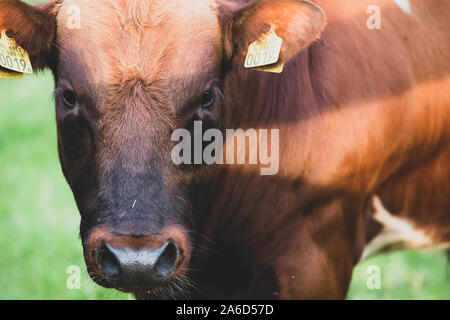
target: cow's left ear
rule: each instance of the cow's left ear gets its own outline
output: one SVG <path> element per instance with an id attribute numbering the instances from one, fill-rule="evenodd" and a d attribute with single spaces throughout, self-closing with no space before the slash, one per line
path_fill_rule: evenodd
<path id="1" fill-rule="evenodd" d="M 326 19 L 324 11 L 318 6 L 309 1 L 293 0 L 262 0 L 253 5 L 247 6 L 234 13 L 233 17 L 226 27 L 225 34 L 225 52 L 228 57 L 235 56 L 245 57 L 249 46 L 253 42 L 269 31 L 273 27 L 277 35 L 283 39 L 279 61 L 284 63 L 288 61 L 301 50 L 306 47 L 319 37 L 326 24 Z"/>
<path id="2" fill-rule="evenodd" d="M 53 0 L 34 6 L 29 5 L 21 1 L 15 0 L 0 0 L 0 30 L 8 31 L 8 35 L 13 37 L 17 44 L 23 48 L 29 55 L 33 68 L 37 70 L 50 66 L 51 62 L 53 46 L 56 33 L 56 16 L 58 4 L 61 0 Z"/>

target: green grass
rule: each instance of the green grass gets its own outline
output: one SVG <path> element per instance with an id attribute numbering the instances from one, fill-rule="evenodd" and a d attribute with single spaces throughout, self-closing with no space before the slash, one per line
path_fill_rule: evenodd
<path id="1" fill-rule="evenodd" d="M 22 79 L 0 79 L 0 299 L 129 299 L 130 295 L 122 294 L 112 290 L 103 289 L 92 282 L 86 274 L 81 245 L 78 235 L 79 217 L 72 194 L 63 177 L 58 160 L 56 145 L 56 130 L 52 92 L 52 77 L 48 72 L 39 75 Z M 449 267 L 444 252 L 432 252 L 422 253 L 405 251 L 379 256 L 366 261 L 355 269 L 353 279 L 349 293 L 348 299 L 450 299 Z M 68 290 L 66 283 L 68 276 L 66 269 L 72 265 L 78 265 L 83 272 L 81 290 Z M 381 270 L 382 288 L 378 290 L 369 290 L 366 285 L 367 277 L 366 270 L 369 265 L 378 265 Z"/>
<path id="2" fill-rule="evenodd" d="M 364 261 L 355 268 L 348 296 L 349 299 L 444 299 L 450 299 L 450 268 L 445 253 L 441 251 L 420 252 L 410 251 L 398 251 L 387 254 L 379 255 Z M 381 280 L 381 288 L 372 290 L 368 289 L 367 282 L 369 275 L 367 272 L 369 267 L 375 265 L 380 268 Z"/>
<path id="3" fill-rule="evenodd" d="M 20 79 L 0 79 L 0 299 L 129 299 L 128 295 L 100 288 L 90 280 L 86 272 L 78 232 L 80 219 L 70 190 L 63 177 L 57 155 L 56 140 L 56 128 L 52 94 L 52 78 L 48 72 L 37 76 Z M 71 265 L 78 265 L 83 272 L 81 290 L 69 290 L 66 285 L 68 275 L 65 270 Z"/>

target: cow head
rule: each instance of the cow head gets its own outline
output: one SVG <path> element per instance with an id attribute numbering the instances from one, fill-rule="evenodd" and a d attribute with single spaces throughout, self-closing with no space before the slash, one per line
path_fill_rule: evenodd
<path id="1" fill-rule="evenodd" d="M 63 172 L 73 191 L 81 216 L 81 235 L 86 263 L 92 279 L 103 286 L 136 293 L 156 292 L 183 277 L 188 268 L 193 246 L 191 232 L 195 227 L 189 196 L 190 182 L 203 172 L 202 167 L 178 166 L 171 161 L 171 133 L 178 128 L 192 129 L 194 120 L 202 120 L 209 126 L 224 129 L 229 123 L 233 112 L 226 102 L 233 100 L 233 92 L 226 89 L 231 73 L 243 68 L 243 60 L 249 44 L 273 26 L 284 41 L 280 58 L 285 62 L 318 37 L 325 24 L 323 11 L 310 2 L 293 0 L 242 1 L 182 0 L 166 1 L 108 0 L 52 1 L 33 7 L 15 0 L 0 0 L 0 28 L 13 31 L 14 39 L 29 53 L 34 69 L 51 68 L 55 78 L 55 95 L 59 153 Z"/>

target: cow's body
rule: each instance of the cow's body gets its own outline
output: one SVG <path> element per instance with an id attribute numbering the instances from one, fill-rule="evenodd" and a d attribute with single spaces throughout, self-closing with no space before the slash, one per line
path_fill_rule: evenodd
<path id="1" fill-rule="evenodd" d="M 201 232 L 217 243 L 219 255 L 205 259 L 198 272 L 199 286 L 211 289 L 213 297 L 310 298 L 344 298 L 354 268 L 367 244 L 365 256 L 391 245 L 399 245 L 403 240 L 413 247 L 427 247 L 450 242 L 450 94 L 450 42 L 448 38 L 450 7 L 442 1 L 412 1 L 412 14 L 405 13 L 392 1 L 381 1 L 382 30 L 369 30 L 366 26 L 366 9 L 372 1 L 316 1 L 326 12 L 329 21 L 322 38 L 292 61 L 280 76 L 250 72 L 241 72 L 228 81 L 228 90 L 239 93 L 236 107 L 239 111 L 234 127 L 265 127 L 280 128 L 280 173 L 273 177 L 262 177 L 250 167 L 238 169 L 230 168 L 211 183 L 213 190 L 205 197 L 202 191 L 200 203 L 209 198 L 209 205 L 201 210 L 205 216 L 196 220 L 206 222 Z M 408 239 L 403 227 L 394 235 L 383 230 L 372 218 L 375 211 L 374 201 L 376 194 L 390 212 L 427 237 L 427 242 L 420 238 Z"/>
<path id="2" fill-rule="evenodd" d="M 420 0 L 402 1 L 402 8 L 392 0 L 377 0 L 381 13 L 381 30 L 369 30 L 366 22 L 372 12 L 366 13 L 373 0 L 314 0 L 324 11 L 308 2 L 289 0 L 245 1 L 134 1 L 128 0 L 80 1 L 81 30 L 67 29 L 68 3 L 53 2 L 39 12 L 19 6 L 16 0 L 0 0 L 21 18 L 33 15 L 47 33 L 22 31 L 24 26 L 0 14 L 0 26 L 17 30 L 16 41 L 30 51 L 32 60 L 39 68 L 50 67 L 55 75 L 60 159 L 82 215 L 81 233 L 88 269 L 99 284 L 136 293 L 141 299 L 158 295 L 159 288 L 188 275 L 197 289 L 189 293 L 194 298 L 345 298 L 353 268 L 361 258 L 401 244 L 417 247 L 432 247 L 450 242 L 450 40 L 450 7 L 445 0 Z M 261 177 L 258 166 L 220 166 L 197 171 L 177 168 L 169 161 L 170 131 L 191 122 L 202 90 L 224 98 L 206 106 L 208 118 L 216 127 L 280 129 L 279 174 Z M 282 75 L 243 69 L 242 53 L 262 30 L 271 23 L 284 40 L 280 59 L 287 62 Z M 164 260 L 162 280 L 153 276 L 161 256 Z M 56 42 L 52 50 L 43 39 L 35 50 L 38 37 Z M 324 15 L 328 22 L 320 39 L 314 42 L 324 27 Z M 53 30 L 55 39 L 45 38 Z M 157 261 L 140 258 L 158 256 Z M 147 271 L 153 274 L 151 280 L 145 277 Z"/>

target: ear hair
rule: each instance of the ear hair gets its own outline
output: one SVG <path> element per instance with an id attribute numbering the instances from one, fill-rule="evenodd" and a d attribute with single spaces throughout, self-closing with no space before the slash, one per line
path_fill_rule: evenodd
<path id="1" fill-rule="evenodd" d="M 223 35 L 223 38 L 225 57 L 227 60 L 231 59 L 234 51 L 233 34 L 233 23 L 235 18 L 240 15 L 240 13 L 247 10 L 256 4 L 258 0 L 216 0 L 219 10 L 219 19 Z"/>
<path id="2" fill-rule="evenodd" d="M 280 56 L 280 60 L 286 62 L 290 59 L 299 51 L 318 38 L 326 25 L 326 19 L 323 10 L 312 2 L 304 0 L 263 0 L 259 1 L 251 0 L 246 1 L 241 1 L 241 6 L 225 6 L 226 9 L 222 9 L 225 18 L 222 18 L 223 22 L 224 45 L 225 57 L 230 58 L 235 55 L 245 57 L 246 51 L 250 43 L 256 40 L 264 33 L 268 32 L 273 25 L 278 36 L 283 37 L 283 44 Z"/>
<path id="3" fill-rule="evenodd" d="M 51 65 L 51 60 L 54 42 L 56 34 L 56 17 L 58 5 L 62 0 L 53 0 L 34 6 L 29 5 L 21 1 L 15 0 L 0 0 L 0 29 L 13 31 L 13 37 L 17 44 L 26 50 L 29 56 L 34 69 L 38 70 Z"/>

